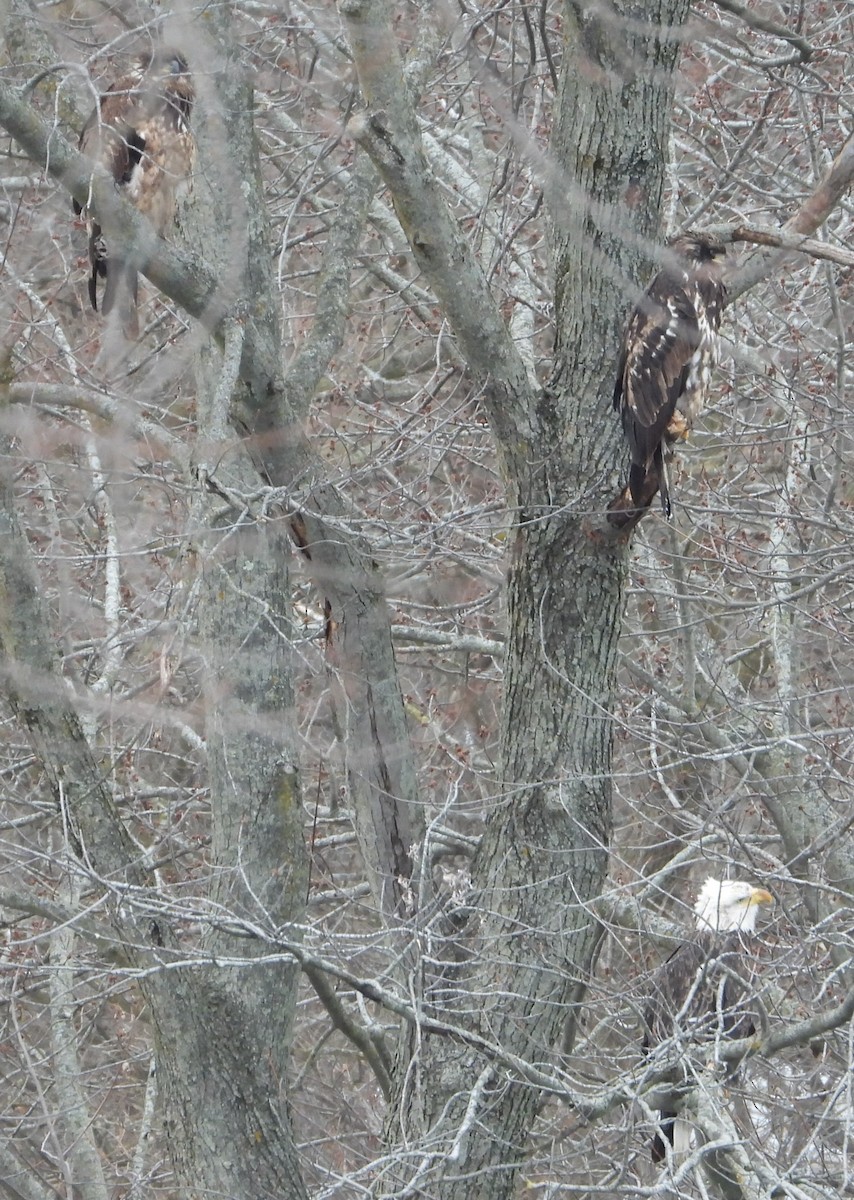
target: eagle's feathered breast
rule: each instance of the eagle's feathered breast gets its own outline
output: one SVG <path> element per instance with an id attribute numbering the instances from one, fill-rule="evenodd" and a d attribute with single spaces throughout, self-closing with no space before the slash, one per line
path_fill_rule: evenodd
<path id="1" fill-rule="evenodd" d="M 755 1016 L 748 1003 L 750 979 L 744 975 L 751 962 L 751 955 L 739 932 L 724 934 L 698 933 L 695 938 L 682 944 L 664 963 L 657 974 L 644 1017 L 645 1032 L 644 1046 L 646 1050 L 676 1036 L 689 1035 L 693 1038 L 709 1038 L 719 1034 L 734 1038 L 749 1037 L 753 1033 Z"/>
<path id="2" fill-rule="evenodd" d="M 644 1015 L 643 1053 L 648 1055 L 663 1043 L 679 1046 L 689 1042 L 747 1038 L 753 1035 L 759 1017 L 752 1003 L 752 955 L 739 932 L 725 934 L 699 933 L 690 941 L 683 943 L 658 969 Z M 660 1133 L 653 1135 L 652 1160 L 660 1163 L 666 1156 L 665 1142 L 673 1144 L 677 1117 L 676 1109 L 664 1108 L 660 1114 Z"/>
<path id="3" fill-rule="evenodd" d="M 635 524 L 660 488 L 665 511 L 669 516 L 670 504 L 662 446 L 686 437 L 703 407 L 713 366 L 717 363 L 718 331 L 726 294 L 720 273 L 724 246 L 706 235 L 694 234 L 675 239 L 669 250 L 678 265 L 669 265 L 657 274 L 629 320 L 620 358 L 614 392 L 614 407 L 620 410 L 624 432 L 631 451 L 629 485 L 610 506 L 609 520 L 620 528 Z"/>
<path id="4" fill-rule="evenodd" d="M 183 57 L 163 48 L 141 62 L 136 69 L 110 87 L 87 122 L 80 136 L 80 149 L 107 169 L 125 195 L 151 222 L 158 235 L 166 232 L 174 221 L 177 198 L 192 173 L 195 149 L 189 125 L 194 96 L 193 86 Z M 125 326 L 135 326 L 136 270 L 124 263 L 120 245 L 107 248 L 96 220 L 89 218 L 91 276 L 88 289 L 93 308 L 97 308 L 97 279 L 107 278 L 102 307 L 106 314 L 119 302 Z"/>
<path id="5" fill-rule="evenodd" d="M 773 904 L 771 893 L 743 882 L 708 879 L 700 892 L 695 906 L 698 928 L 693 937 L 680 945 L 656 971 L 644 1015 L 643 1053 L 650 1055 L 663 1043 L 669 1056 L 675 1047 L 691 1043 L 751 1037 L 759 1022 L 758 1004 L 754 988 L 755 957 L 749 939 L 754 930 L 758 907 Z M 659 1122 L 661 1133 L 655 1133 L 652 1149 L 653 1161 L 662 1161 L 666 1155 L 666 1141 L 673 1145 L 678 1103 L 675 1099 L 672 1105 L 662 1109 Z M 680 1074 L 677 1070 L 674 1081 L 678 1085 Z"/>

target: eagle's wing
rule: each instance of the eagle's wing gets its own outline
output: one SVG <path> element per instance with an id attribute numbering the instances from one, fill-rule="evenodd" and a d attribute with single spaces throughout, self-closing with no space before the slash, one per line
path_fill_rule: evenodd
<path id="1" fill-rule="evenodd" d="M 752 1036 L 759 1018 L 752 1005 L 753 960 L 750 948 L 736 931 L 722 937 L 699 936 L 680 945 L 658 969 L 654 977 L 644 1017 L 643 1053 L 651 1054 L 659 1044 L 674 1037 L 688 1034 L 694 1039 L 715 1039 L 720 1036 L 735 1040 Z M 652 1145 L 652 1158 L 655 1163 L 667 1157 L 663 1138 L 673 1144 L 677 1113 L 674 1107 L 661 1110 L 659 1117 L 660 1133 L 655 1134 Z"/>
<path id="2" fill-rule="evenodd" d="M 700 343 L 700 327 L 695 303 L 682 283 L 672 288 L 659 275 L 630 320 L 625 339 L 625 357 L 620 385 L 622 418 L 634 464 L 644 467 L 649 466 L 671 423 L 679 397 L 684 389 L 690 362 Z"/>
<path id="3" fill-rule="evenodd" d="M 150 219 L 158 235 L 165 233 L 174 219 L 177 189 L 192 173 L 195 149 L 188 123 L 193 101 L 193 89 L 182 58 L 161 51 L 152 60 L 111 86 L 85 125 L 80 137 L 80 149 L 107 169 L 125 195 Z M 101 307 L 105 315 L 117 308 L 126 335 L 137 337 L 138 327 L 136 309 L 137 273 L 123 255 L 121 246 L 111 245 L 108 252 L 99 224 L 89 216 L 90 300 L 96 310 L 98 278 L 106 280 Z"/>
<path id="4" fill-rule="evenodd" d="M 125 189 L 139 165 L 144 149 L 144 137 L 133 127 L 141 73 L 118 80 L 104 95 L 81 132 L 79 143 L 82 152 L 105 167 L 119 188 Z M 109 257 L 100 226 L 93 218 L 88 217 L 90 276 L 88 283 L 88 294 L 93 309 L 98 309 L 98 279 L 105 280 L 102 310 L 106 315 L 118 307 L 123 328 L 129 337 L 136 337 L 138 332 L 136 313 L 137 283 L 136 271 L 123 262 L 119 249 L 115 246 Z"/>
<path id="5" fill-rule="evenodd" d="M 135 129 L 135 120 L 138 116 L 140 73 L 135 73 L 115 82 L 101 98 L 99 105 L 90 115 L 80 135 L 79 147 L 87 156 L 100 162 L 121 187 L 130 181 L 134 167 L 138 164 L 145 143 Z"/>
<path id="6" fill-rule="evenodd" d="M 685 1000 L 694 980 L 702 969 L 704 958 L 700 942 L 688 941 L 675 949 L 655 973 L 644 1016 L 644 1033 L 642 1048 L 644 1055 L 649 1055 L 663 1042 L 673 1037 L 677 1015 Z M 651 1148 L 652 1161 L 657 1163 L 666 1160 L 666 1143 L 673 1145 L 677 1113 L 674 1107 L 663 1107 L 659 1114 L 659 1128 L 653 1136 Z"/>
<path id="7" fill-rule="evenodd" d="M 611 506 L 611 521 L 618 526 L 635 523 L 660 489 L 665 512 L 670 515 L 670 503 L 662 443 L 668 433 L 676 437 L 676 404 L 685 389 L 691 362 L 701 342 L 700 317 L 685 277 L 670 271 L 662 271 L 655 278 L 629 321 L 622 348 L 614 394 L 614 406 L 620 410 L 625 435 L 631 450 L 631 465 L 628 487 Z"/>

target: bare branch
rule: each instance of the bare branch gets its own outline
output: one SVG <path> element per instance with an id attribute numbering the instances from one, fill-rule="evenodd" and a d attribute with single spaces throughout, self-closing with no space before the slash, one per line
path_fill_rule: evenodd
<path id="1" fill-rule="evenodd" d="M 57 1192 L 41 1180 L 13 1151 L 14 1141 L 0 1143 L 0 1193 L 4 1200 L 57 1200 Z"/>
<path id="2" fill-rule="evenodd" d="M 768 1194 L 767 1187 L 769 1181 L 762 1176 L 739 1136 L 731 1116 L 722 1100 L 722 1086 L 709 1078 L 705 1071 L 698 1087 L 693 1088 L 685 1106 L 706 1140 L 699 1150 L 703 1170 L 712 1191 L 724 1200 L 758 1200 Z"/>
<path id="3" fill-rule="evenodd" d="M 329 1016 L 334 1027 L 344 1034 L 363 1054 L 374 1073 L 385 1098 L 389 1099 L 392 1094 L 391 1065 L 383 1049 L 371 1036 L 369 1032 L 349 1015 L 325 973 L 307 964 L 304 970 Z"/>
<path id="4" fill-rule="evenodd" d="M 854 253 L 845 249 L 827 244 L 809 237 L 787 232 L 783 229 L 777 230 L 767 226 L 738 224 L 714 226 L 710 228 L 710 232 L 718 234 L 726 241 L 751 243 L 759 245 L 800 252 L 816 259 L 829 261 L 842 266 L 854 266 Z"/>
<path id="5" fill-rule="evenodd" d="M 781 234 L 806 237 L 814 233 L 828 218 L 854 180 L 854 134 L 848 139 L 825 176 L 795 214 L 782 228 Z M 785 248 L 774 252 L 758 255 L 727 279 L 728 299 L 730 303 L 765 278 L 788 253 Z"/>
<path id="6" fill-rule="evenodd" d="M 140 885 L 147 880 L 147 873 L 139 863 L 139 855 L 119 816 L 112 796 L 85 737 L 67 685 L 60 676 L 50 634 L 49 622 L 28 545 L 14 510 L 11 484 L 5 471 L 0 478 L 0 580 L 5 602 L 0 608 L 0 640 L 5 686 L 13 707 L 47 773 L 55 797 L 80 862 L 113 880 L 127 878 Z M 163 931 L 149 928 L 145 937 L 162 941 Z M 126 920 L 116 912 L 112 917 L 121 927 Z"/>
<path id="7" fill-rule="evenodd" d="M 318 289 L 315 316 L 310 335 L 286 373 L 286 383 L 292 394 L 295 407 L 304 413 L 313 394 L 332 357 L 341 346 L 350 302 L 350 281 L 352 267 L 364 229 L 367 212 L 377 186 L 376 171 L 367 155 L 362 155 L 357 162 L 345 189 L 345 194 L 336 219 L 331 227 L 324 255 L 321 277 Z"/>
<path id="8" fill-rule="evenodd" d="M 433 1033 L 476 1048 L 490 1060 L 501 1063 L 519 1078 L 552 1095 L 591 1121 L 601 1117 L 618 1105 L 632 1100 L 641 1087 L 645 1095 L 655 1097 L 657 1089 L 672 1076 L 673 1067 L 685 1057 L 680 1050 L 673 1058 L 652 1070 L 645 1066 L 624 1076 L 619 1084 L 596 1093 L 581 1093 L 566 1072 L 539 1068 L 511 1052 L 502 1044 L 477 1032 L 413 1007 L 410 1001 L 378 980 L 363 978 L 312 952 L 304 944 L 278 934 L 270 936 L 255 925 L 230 919 L 227 926 L 232 935 L 263 939 L 295 959 L 304 970 L 326 975 L 337 980 L 425 1033 Z M 807 1045 L 823 1035 L 843 1026 L 854 1016 L 854 991 L 852 987 L 841 1003 L 813 1017 L 781 1026 L 761 1040 L 754 1036 L 716 1045 L 715 1056 L 722 1062 L 737 1062 L 752 1054 L 767 1058 L 785 1048 Z M 169 969 L 176 969 L 181 963 L 174 962 Z M 263 960 L 251 959 L 253 964 Z"/>
<path id="9" fill-rule="evenodd" d="M 520 439 L 531 440 L 530 411 L 532 391 L 525 364 L 515 347 L 483 273 L 459 227 L 440 194 L 426 156 L 386 8 L 372 0 L 343 0 L 339 7 L 346 21 L 362 88 L 370 111 L 351 122 L 349 131 L 369 153 L 394 196 L 396 211 L 416 257 L 442 304 L 470 368 L 486 381 L 491 422 L 504 452 L 517 449 Z"/>
<path id="10" fill-rule="evenodd" d="M 794 46 L 798 51 L 799 61 L 806 63 L 811 61 L 815 52 L 813 46 L 800 35 L 789 30 L 784 26 L 762 15 L 755 9 L 750 9 L 734 0 L 713 0 L 718 8 L 736 16 L 750 27 L 758 31 L 770 34 Z"/>
<path id="11" fill-rule="evenodd" d="M 57 1067 L 54 1078 L 61 1114 L 59 1119 L 64 1141 L 68 1144 L 70 1173 L 82 1200 L 107 1200 L 108 1193 L 103 1167 L 93 1135 L 92 1116 L 82 1084 L 82 1068 L 78 1045 L 79 1035 L 72 1017 L 77 999 L 74 988 L 75 972 L 73 967 L 75 951 L 76 935 L 73 925 L 57 926 L 50 935 L 51 961 L 55 968 L 51 973 L 48 981 L 51 1018 L 51 1044 Z M 61 885 L 63 898 L 68 905 L 76 908 L 80 898 L 81 883 L 70 861 L 66 861 L 66 873 Z"/>

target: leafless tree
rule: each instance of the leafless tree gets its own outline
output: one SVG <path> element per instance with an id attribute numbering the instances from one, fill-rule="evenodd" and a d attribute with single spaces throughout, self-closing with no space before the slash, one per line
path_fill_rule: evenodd
<path id="1" fill-rule="evenodd" d="M 851 216 L 853 14 L 849 3 L 515 0 L 304 0 L 48 7 L 4 0 L 0 124 L 4 128 L 0 572 L 4 1115 L 0 1133 L 0 1195 L 18 1198 L 392 1196 L 501 1199 L 515 1194 L 828 1198 L 852 1191 L 852 717 Z M 651 511 L 630 538 L 611 531 L 604 512 L 626 477 L 626 453 L 611 402 L 621 328 L 675 230 L 710 227 L 732 244 L 724 359 L 702 427 L 674 462 L 674 520 Z M 639 1022 L 651 972 L 689 925 L 692 888 L 707 874 L 747 876 L 778 897 L 757 956 L 761 1023 L 749 1046 L 672 1046 L 644 1060 Z M 173 238 L 164 242 L 74 147 L 99 90 L 156 37 L 182 48 L 195 78 L 196 171 Z M 85 305 L 85 234 L 70 197 L 89 204 L 146 275 L 140 339 L 130 343 Z M 684 1111 L 699 1131 L 689 1158 L 654 1168 L 648 1153 L 658 1092 L 677 1064 L 685 1071 Z M 749 1052 L 734 1078 L 724 1064 Z"/>

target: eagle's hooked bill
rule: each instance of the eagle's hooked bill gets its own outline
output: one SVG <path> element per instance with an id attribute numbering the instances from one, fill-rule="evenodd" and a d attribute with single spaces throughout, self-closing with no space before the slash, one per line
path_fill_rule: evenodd
<path id="1" fill-rule="evenodd" d="M 667 263 L 653 280 L 629 320 L 620 357 L 614 393 L 614 407 L 621 412 L 624 433 L 632 454 L 628 485 L 609 505 L 608 521 L 618 529 L 629 529 L 639 521 L 659 490 L 665 515 L 671 516 L 671 503 L 664 446 L 686 439 L 704 404 L 712 368 L 718 360 L 718 331 L 727 294 L 722 279 L 725 244 L 711 235 L 691 232 L 670 241 Z"/>
<path id="2" fill-rule="evenodd" d="M 695 936 L 678 947 L 656 972 L 644 1017 L 643 1051 L 649 1055 L 663 1042 L 684 1042 L 686 1035 L 701 1041 L 724 1036 L 733 1040 L 753 1036 L 758 1015 L 751 1005 L 754 959 L 749 936 L 754 934 L 759 907 L 773 905 L 774 897 L 766 890 L 741 881 L 722 881 L 709 877 L 700 890 L 695 906 L 697 930 Z M 675 1107 L 659 1112 L 659 1129 L 652 1143 L 652 1160 L 658 1162 L 665 1160 L 667 1143 L 679 1154 L 688 1150 L 691 1129 L 679 1118 Z"/>

